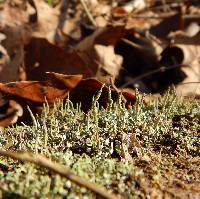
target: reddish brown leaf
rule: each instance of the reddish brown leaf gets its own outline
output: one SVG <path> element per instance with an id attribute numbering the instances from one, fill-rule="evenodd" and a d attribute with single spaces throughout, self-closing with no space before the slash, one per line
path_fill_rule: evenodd
<path id="1" fill-rule="evenodd" d="M 95 95 L 97 95 L 101 88 L 102 88 L 101 96 L 100 97 L 98 101 L 101 107 L 106 107 L 108 102 L 109 97 L 109 88 L 105 86 L 103 88 L 103 83 L 95 79 L 87 79 L 80 81 L 78 85 L 70 92 L 70 99 L 74 104 L 79 103 L 81 103 L 81 107 L 83 111 L 87 112 L 91 107 L 92 103 L 92 100 Z M 122 92 L 122 93 L 126 100 L 126 104 L 128 107 L 131 103 L 132 106 L 135 102 L 137 98 L 130 93 L 126 92 Z M 111 96 L 113 100 L 113 101 L 117 101 L 119 94 L 116 90 L 112 89 L 111 92 Z"/>
<path id="2" fill-rule="evenodd" d="M 17 102 L 23 109 L 24 113 L 22 118 L 20 119 L 24 122 L 30 122 L 30 114 L 27 109 L 27 105 L 29 106 L 33 113 L 41 113 L 42 107 L 44 102 L 46 101 L 48 102 L 50 106 L 58 99 L 63 99 L 67 97 L 70 90 L 74 88 L 79 82 L 82 78 L 82 75 L 71 75 L 71 76 L 54 73 L 48 73 L 48 77 L 49 79 L 45 81 L 30 81 L 14 82 L 6 84 L 4 84 L 0 83 L 0 93 L 3 94 L 5 99 L 9 100 L 13 100 Z M 13 111 L 9 118 L 6 115 L 5 121 L 0 121 L 0 125 L 4 126 L 6 120 L 6 123 L 7 121 L 6 126 L 11 124 L 14 123 L 12 117 L 13 118 L 15 118 L 15 122 L 17 121 L 16 116 L 17 111 Z M 8 120 L 10 117 L 12 120 Z"/>
<path id="3" fill-rule="evenodd" d="M 111 26 L 107 26 L 109 27 L 99 28 L 92 34 L 81 41 L 76 47 L 77 50 L 83 51 L 91 49 L 95 44 L 106 45 L 116 45 L 116 44 L 124 35 L 125 31 L 126 31 L 124 26 L 117 26 L 115 27 Z"/>
<path id="4" fill-rule="evenodd" d="M 127 108 L 131 108 L 131 106 L 135 104 L 136 100 L 136 97 L 132 94 L 130 92 L 124 91 L 123 90 L 122 94 L 126 100 L 126 106 Z"/>
<path id="5" fill-rule="evenodd" d="M 125 32 L 126 31 L 124 26 L 119 26 L 111 27 L 113 26 L 109 26 L 107 27 L 106 27 L 104 31 L 95 38 L 95 44 L 108 45 L 116 45 L 117 42 L 124 36 Z"/>
<path id="6" fill-rule="evenodd" d="M 128 12 L 122 7 L 116 7 L 112 9 L 112 13 L 113 17 L 120 18 L 120 17 L 124 17 L 128 15 Z"/>
<path id="7" fill-rule="evenodd" d="M 43 103 L 47 100 L 49 103 L 53 103 L 57 98 L 61 99 L 65 98 L 68 94 L 68 91 L 74 88 L 82 78 L 82 75 L 74 75 L 70 76 L 53 73 L 48 73 L 49 75 L 49 80 L 45 81 L 29 81 L 13 82 L 5 84 L 0 83 L 0 91 L 2 94 L 6 94 L 6 98 L 13 99 L 17 98 L 22 100 L 27 100 L 34 103 Z"/>
<path id="8" fill-rule="evenodd" d="M 106 42 L 109 43 L 116 43 L 119 38 L 119 33 L 123 30 L 116 28 L 116 34 L 112 38 L 111 34 L 115 30 L 112 28 L 96 37 L 89 37 L 84 40 L 73 50 L 67 51 L 50 43 L 46 39 L 36 38 L 32 38 L 30 42 L 25 49 L 26 53 L 25 60 L 25 70 L 28 80 L 45 80 L 44 73 L 47 71 L 56 72 L 64 74 L 71 74 L 69 75 L 78 74 L 83 74 L 83 78 L 92 77 L 97 77 L 98 79 L 107 83 L 111 75 L 114 79 L 118 75 L 122 62 L 121 56 L 115 54 L 114 50 L 114 46 L 105 46 L 95 45 L 95 43 L 106 43 L 99 37 L 107 35 Z M 100 71 L 106 71 L 106 75 Z"/>
<path id="9" fill-rule="evenodd" d="M 52 85 L 60 89 L 66 89 L 70 90 L 76 87 L 79 82 L 80 80 L 81 82 L 82 77 L 83 76 L 78 74 L 74 75 L 65 75 L 53 72 L 46 72 L 48 76 L 48 78 Z"/>
<path id="10" fill-rule="evenodd" d="M 95 72 L 91 66 L 91 68 L 87 67 L 87 63 L 83 60 L 78 51 L 74 51 L 68 52 L 50 43 L 45 39 L 39 38 L 32 38 L 30 42 L 26 47 L 25 49 L 26 53 L 25 62 L 27 78 L 29 80 L 44 80 L 46 79 L 44 75 L 47 71 L 73 75 L 76 74 L 83 74 L 85 78 L 86 77 L 91 77 Z M 92 65 L 92 63 L 89 64 Z"/>
<path id="11" fill-rule="evenodd" d="M 0 84 L 0 91 L 3 93 L 9 94 L 9 98 L 13 97 L 13 98 L 17 97 L 22 98 L 26 100 L 33 101 L 31 102 L 41 103 L 45 102 L 45 98 L 46 98 L 48 102 L 52 103 L 55 99 L 56 98 L 62 98 L 66 96 L 67 94 L 66 90 L 61 90 L 53 87 L 47 82 L 41 82 L 23 81 L 21 82 L 16 82 L 5 84 Z"/>

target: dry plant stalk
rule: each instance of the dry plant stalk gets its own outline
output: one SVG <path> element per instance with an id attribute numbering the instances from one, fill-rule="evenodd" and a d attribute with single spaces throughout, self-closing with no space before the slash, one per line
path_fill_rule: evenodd
<path id="1" fill-rule="evenodd" d="M 89 19 L 94 27 L 97 27 L 96 21 L 94 19 L 87 6 L 85 0 L 80 0 L 80 2 L 84 9 Z"/>
<path id="2" fill-rule="evenodd" d="M 41 155 L 37 154 L 37 155 L 32 153 L 22 152 L 15 152 L 0 150 L 0 156 L 8 157 L 24 162 L 28 162 L 33 163 L 37 165 L 48 169 L 52 171 L 61 176 L 66 178 L 80 186 L 87 188 L 95 193 L 101 197 L 107 199 L 117 199 L 117 196 L 108 192 L 105 188 L 101 187 L 100 186 L 85 180 L 81 178 L 68 169 L 67 169 L 63 166 L 59 164 L 54 162 L 47 158 Z"/>

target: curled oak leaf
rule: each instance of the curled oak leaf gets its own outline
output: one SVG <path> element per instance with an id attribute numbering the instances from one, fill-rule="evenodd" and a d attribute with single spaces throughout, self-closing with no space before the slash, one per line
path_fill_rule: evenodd
<path id="1" fill-rule="evenodd" d="M 58 99 L 62 99 L 66 97 L 68 95 L 68 91 L 74 88 L 79 82 L 82 78 L 82 75 L 64 75 L 56 73 L 50 72 L 48 74 L 48 78 L 50 78 L 46 81 L 29 81 L 13 82 L 5 84 L 0 83 L 0 93 L 8 95 L 5 97 L 9 99 L 13 98 L 26 100 L 37 103 L 43 103 L 46 101 L 50 103 L 53 103 L 58 97 Z"/>
<path id="2" fill-rule="evenodd" d="M 171 70 L 164 72 L 160 78 L 160 82 L 163 86 L 163 84 L 171 83 L 171 82 L 175 85 L 176 91 L 178 96 L 192 97 L 199 98 L 200 92 L 199 79 L 200 81 L 200 73 L 199 69 L 200 69 L 199 59 L 200 49 L 200 45 L 198 45 L 194 40 L 193 46 L 192 44 L 188 45 L 182 44 L 175 44 L 168 47 L 164 49 L 161 55 L 161 59 L 160 61 L 162 65 L 166 66 L 166 68 L 170 68 L 171 66 Z M 176 67 L 172 68 L 174 67 L 172 66 L 178 66 Z"/>
<path id="3" fill-rule="evenodd" d="M 87 79 L 80 81 L 78 85 L 73 89 L 71 91 L 69 97 L 70 99 L 74 104 L 81 103 L 81 107 L 84 112 L 86 112 L 91 108 L 92 104 L 93 97 L 98 94 L 98 92 L 102 89 L 101 95 L 100 96 L 98 100 L 100 107 L 104 107 L 104 109 L 107 105 L 109 100 L 109 88 L 106 86 L 101 82 L 95 79 Z M 130 105 L 134 105 L 136 101 L 136 97 L 130 93 L 126 92 L 122 92 L 123 97 L 125 98 L 127 107 L 130 107 Z M 111 97 L 115 103 L 117 101 L 120 94 L 121 93 L 113 89 L 111 89 Z"/>
<path id="4" fill-rule="evenodd" d="M 19 98 L 27 100 L 38 103 L 42 103 L 45 102 L 45 97 L 50 103 L 55 100 L 55 97 L 63 97 L 63 95 L 66 95 L 66 91 L 55 88 L 47 82 L 27 81 L 22 81 L 20 82 L 13 82 L 5 84 L 0 84 L 0 92 L 4 94 L 9 94 L 5 97 L 10 98 Z"/>
<path id="5" fill-rule="evenodd" d="M 173 58 L 176 64 L 183 64 L 188 65 L 192 63 L 194 61 L 199 59 L 200 47 L 200 45 L 196 43 L 195 44 L 195 40 L 194 43 L 189 45 L 190 44 L 177 44 L 171 45 L 167 47 L 162 51 L 161 56 L 161 64 L 174 64 L 172 61 Z"/>
<path id="6" fill-rule="evenodd" d="M 76 87 L 78 83 L 82 80 L 83 75 L 79 74 L 75 75 L 66 75 L 53 72 L 46 72 L 47 75 L 49 80 L 50 81 L 52 85 L 56 86 L 57 88 L 64 89 L 68 89 L 70 90 Z"/>
<path id="7" fill-rule="evenodd" d="M 13 82 L 5 84 L 1 83 L 0 84 L 0 93 L 3 94 L 4 98 L 8 100 L 14 100 L 19 104 L 22 106 L 24 113 L 22 118 L 20 119 L 24 122 L 29 122 L 30 120 L 30 115 L 27 109 L 27 106 L 29 106 L 31 110 L 34 114 L 37 113 L 41 113 L 42 107 L 44 102 L 48 102 L 50 106 L 58 99 L 63 99 L 67 97 L 70 90 L 74 88 L 79 82 L 82 78 L 82 75 L 65 75 L 54 73 L 48 73 L 48 80 L 46 81 L 29 81 Z"/>

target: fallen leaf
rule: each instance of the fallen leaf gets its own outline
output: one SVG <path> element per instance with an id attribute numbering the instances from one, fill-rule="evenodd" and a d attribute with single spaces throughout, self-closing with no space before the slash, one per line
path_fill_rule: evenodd
<path id="1" fill-rule="evenodd" d="M 8 54 L 7 53 L 6 49 L 0 44 L 0 56 L 1 54 L 0 59 L 0 81 L 2 82 L 6 82 L 10 80 L 11 79 L 12 81 L 12 77 L 9 77 L 10 75 L 9 71 L 10 73 L 10 71 L 8 67 L 7 66 L 10 60 L 10 58 Z M 13 77 L 13 70 L 11 74 Z"/>
<path id="2" fill-rule="evenodd" d="M 24 24 L 29 22 L 29 12 L 28 14 L 26 8 L 27 2 L 25 1 L 21 1 L 15 2 L 12 0 L 8 0 L 7 2 L 6 0 L 1 10 L 0 9 L 0 14 L 1 22 L 0 20 L 1 28 L 4 27 L 8 26 L 11 27 L 17 27 L 24 26 Z"/>
<path id="3" fill-rule="evenodd" d="M 84 39 L 78 44 L 74 48 L 80 51 L 83 51 L 88 50 L 94 47 L 95 44 L 106 45 L 116 45 L 116 44 L 123 36 L 125 32 L 125 30 L 124 26 L 107 26 L 109 27 L 99 28 L 92 34 Z"/>
<path id="4" fill-rule="evenodd" d="M 122 7 L 114 7 L 112 10 L 112 16 L 118 18 L 124 17 L 128 15 L 128 12 Z"/>
<path id="5" fill-rule="evenodd" d="M 90 1 L 88 5 L 90 9 L 90 12 L 94 19 L 94 23 L 95 23 L 97 27 L 104 27 L 108 25 L 109 23 L 109 19 L 111 15 L 112 9 L 111 11 L 111 6 L 107 3 L 109 2 L 103 2 L 99 3 L 98 1 L 94 2 Z"/>
<path id="6" fill-rule="evenodd" d="M 189 24 L 187 28 L 186 26 L 185 32 L 184 30 L 186 36 L 191 37 L 193 37 L 197 35 L 200 31 L 200 27 L 198 23 L 193 22 Z"/>
<path id="7" fill-rule="evenodd" d="M 134 0 L 130 1 L 123 6 L 123 8 L 124 8 L 126 12 L 131 13 L 129 12 L 134 12 L 134 13 L 144 10 L 147 6 L 147 2 L 144 0 Z"/>
<path id="8" fill-rule="evenodd" d="M 173 76 L 173 70 L 169 71 L 170 75 L 170 80 L 174 79 L 176 86 L 176 90 L 178 95 L 181 96 L 188 96 L 199 97 L 200 95 L 200 66 L 199 62 L 200 52 L 200 45 L 191 45 L 179 44 L 175 44 L 165 49 L 162 53 L 161 63 L 170 67 L 177 66 L 181 66 L 177 69 L 173 69 L 177 71 L 175 72 Z"/>
<path id="9" fill-rule="evenodd" d="M 25 36 L 29 33 L 25 33 L 20 27 L 6 27 L 1 31 L 6 35 L 6 39 L 2 41 L 2 44 L 6 50 L 8 58 L 9 58 L 7 62 L 2 65 L 2 70 L 0 73 L 0 78 L 1 76 L 0 82 L 2 83 L 6 83 L 14 81 L 17 81 L 21 79 L 22 74 L 20 69 L 22 68 L 24 61 L 24 45 L 28 37 Z"/>
<path id="10" fill-rule="evenodd" d="M 84 77 L 89 77 L 93 76 L 96 72 L 97 68 L 94 68 L 94 67 L 91 61 L 91 57 L 89 63 L 81 57 L 81 53 L 75 50 L 67 51 L 50 43 L 45 39 L 41 38 L 35 38 L 33 37 L 30 42 L 25 48 L 25 70 L 27 77 L 28 80 L 45 80 L 46 77 L 45 74 L 47 71 L 52 72 L 57 72 L 57 73 L 73 75 L 78 74 L 83 74 Z M 90 64 L 89 66 L 87 65 Z"/>
<path id="11" fill-rule="evenodd" d="M 185 74 L 187 77 L 181 83 L 176 86 L 176 91 L 179 97 L 180 96 L 187 97 L 200 98 L 200 66 L 199 61 L 194 61 L 189 65 L 187 66 L 182 68 L 182 70 Z"/>
<path id="12" fill-rule="evenodd" d="M 29 40 L 31 32 L 31 28 L 28 24 L 29 20 L 29 12 L 28 14 L 26 8 L 27 2 L 25 1 L 6 1 L 6 2 L 3 7 L 4 8 L 0 10 L 0 19 L 1 17 L 0 31 L 5 35 L 5 39 L 1 42 L 2 46 L 6 49 L 7 54 L 10 60 L 3 65 L 1 66 L 2 70 L 0 73 L 0 82 L 4 82 L 4 83 L 12 81 L 16 81 L 20 79 L 21 78 L 20 67 L 22 66 L 24 59 L 24 44 Z M 5 77 L 5 73 L 7 74 Z"/>
<path id="13" fill-rule="evenodd" d="M 98 62 L 99 68 L 98 66 L 98 71 L 96 75 L 97 79 L 105 83 L 109 83 L 110 81 L 110 77 L 112 77 L 114 81 L 115 79 L 119 74 L 120 68 L 121 70 L 123 60 L 122 56 L 115 54 L 114 50 L 114 46 L 107 46 L 99 45 L 95 45 L 94 48 L 96 52 L 97 57 L 96 59 Z"/>
<path id="14" fill-rule="evenodd" d="M 28 80 L 46 80 L 44 75 L 46 71 L 55 72 L 59 73 L 72 75 L 77 74 L 83 74 L 83 78 L 92 77 L 96 77 L 103 82 L 108 83 L 110 77 L 116 78 L 118 74 L 121 67 L 122 59 L 121 55 L 116 55 L 114 51 L 114 46 L 95 45 L 96 42 L 89 44 L 89 46 L 80 46 L 70 50 L 65 50 L 48 42 L 46 39 L 38 38 L 32 38 L 29 44 L 25 48 L 25 72 Z M 100 35 L 97 40 L 97 43 L 101 42 Z M 112 40 L 111 43 L 117 42 L 118 35 L 116 41 Z"/>
<path id="15" fill-rule="evenodd" d="M 0 83 L 0 92 L 7 95 L 6 97 L 10 99 L 13 98 L 13 99 L 18 98 L 22 100 L 27 100 L 34 103 L 43 103 L 46 101 L 50 103 L 53 103 L 56 99 L 57 98 L 61 99 L 65 98 L 68 94 L 69 90 L 73 89 L 79 82 L 82 78 L 82 75 L 65 75 L 53 73 L 47 73 L 48 75 L 48 80 L 46 81 L 27 81 L 13 82 L 5 84 Z"/>
<path id="16" fill-rule="evenodd" d="M 34 0 L 35 4 L 35 9 L 37 13 L 37 24 L 36 22 L 32 28 L 33 32 L 32 36 L 37 37 L 43 38 L 47 39 L 50 43 L 54 44 L 59 43 L 63 40 L 63 35 L 58 33 L 60 32 L 64 33 L 66 35 L 73 36 L 78 34 L 79 38 L 80 36 L 80 28 L 78 24 L 77 26 L 77 23 L 80 19 L 80 11 L 78 10 L 75 11 L 76 8 L 70 8 L 69 4 L 71 4 L 69 2 L 65 1 L 59 1 L 59 2 L 56 6 L 52 6 L 47 3 L 46 1 L 40 0 Z M 69 12 L 73 12 L 74 17 L 71 17 L 71 13 Z"/>
<path id="17" fill-rule="evenodd" d="M 125 28 L 122 26 L 115 26 L 117 27 L 107 26 L 109 27 L 102 28 L 98 28 L 94 33 L 82 40 L 79 44 L 75 46 L 75 49 L 81 52 L 82 58 L 83 60 L 87 60 L 88 65 L 92 65 L 89 67 L 94 71 L 95 71 L 91 77 L 95 77 L 99 80 L 103 82 L 108 84 L 110 80 L 109 80 L 111 76 L 114 80 L 117 77 L 121 68 L 122 61 L 122 57 L 114 52 L 114 47 L 119 41 L 123 36 L 125 32 Z M 91 59 L 92 56 L 92 61 Z"/>
<path id="18" fill-rule="evenodd" d="M 68 96 L 70 90 L 74 88 L 79 82 L 82 78 L 82 75 L 71 75 L 71 76 L 53 73 L 48 73 L 48 80 L 44 81 L 29 81 L 13 82 L 5 84 L 0 83 L 0 92 L 6 100 L 13 100 L 17 102 L 23 109 L 24 113 L 22 118 L 23 122 L 29 121 L 30 119 L 30 115 L 27 109 L 27 106 L 29 106 L 31 110 L 34 114 L 36 113 L 40 113 L 42 109 L 43 103 L 48 102 L 50 106 L 57 100 L 60 99 L 62 100 Z"/>
<path id="19" fill-rule="evenodd" d="M 173 42 L 173 44 L 180 45 L 178 44 L 185 45 L 200 45 L 200 33 L 197 34 L 191 37 L 192 36 L 188 36 L 184 31 L 184 34 L 178 34 L 176 35 L 175 33 L 175 36 L 172 36 L 171 39 Z"/>
<path id="20" fill-rule="evenodd" d="M 196 44 L 186 45 L 188 44 L 173 44 L 166 48 L 165 48 L 161 54 L 162 58 L 161 59 L 162 64 L 164 62 L 167 64 L 169 64 L 170 61 L 172 64 L 172 59 L 174 59 L 174 64 L 183 64 L 185 65 L 190 64 L 194 61 L 199 59 L 200 53 L 200 45 Z"/>
<path id="21" fill-rule="evenodd" d="M 59 7 L 55 7 L 55 8 L 52 7 L 44 1 L 38 0 L 34 0 L 35 4 L 36 7 L 34 12 L 36 11 L 38 14 L 37 19 L 37 23 L 32 27 L 33 29 L 33 36 L 38 37 L 46 38 L 47 39 L 51 42 L 53 43 L 54 42 L 54 38 L 58 23 L 59 17 Z M 29 7 L 29 12 L 31 12 L 31 10 Z"/>
<path id="22" fill-rule="evenodd" d="M 108 102 L 109 98 L 109 88 L 106 86 L 101 82 L 95 79 L 86 79 L 81 81 L 80 81 L 78 85 L 70 92 L 69 98 L 74 104 L 78 104 L 81 103 L 81 109 L 85 112 L 86 112 L 91 108 L 92 104 L 93 97 L 99 93 L 102 88 L 102 90 L 100 96 L 98 100 L 100 107 L 107 107 Z M 122 92 L 123 97 L 125 98 L 127 107 L 130 107 L 130 105 L 134 105 L 136 101 L 136 97 L 130 93 L 126 92 Z M 111 97 L 115 102 L 118 100 L 120 93 L 117 91 L 113 89 L 111 89 Z"/>

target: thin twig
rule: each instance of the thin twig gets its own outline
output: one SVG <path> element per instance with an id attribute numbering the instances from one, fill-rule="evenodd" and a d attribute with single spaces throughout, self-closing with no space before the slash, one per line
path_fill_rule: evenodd
<path id="1" fill-rule="evenodd" d="M 96 21 L 94 19 L 87 6 L 84 0 L 80 0 L 80 2 L 82 5 L 89 19 L 95 28 L 96 27 L 97 27 Z"/>
<path id="2" fill-rule="evenodd" d="M 160 16 L 156 16 L 150 15 L 152 16 L 138 15 L 131 15 L 132 18 L 141 19 L 165 19 L 175 15 L 172 14 L 164 14 Z M 199 15 L 193 14 L 186 14 L 182 15 L 182 18 L 185 19 L 199 19 L 200 17 Z"/>
<path id="3" fill-rule="evenodd" d="M 114 82 L 114 78 L 110 76 L 110 84 L 114 90 L 118 93 L 121 91 L 115 86 Z"/>
<path id="4" fill-rule="evenodd" d="M 131 15 L 132 18 L 141 19 L 165 19 L 171 17 L 169 16 L 174 16 L 171 14 L 172 15 L 167 14 L 169 15 L 164 15 L 164 14 L 161 16 L 156 16 L 150 15 L 152 16 L 138 15 Z"/>
<path id="5" fill-rule="evenodd" d="M 122 41 L 128 45 L 139 50 L 144 50 L 144 47 L 138 44 L 134 43 L 134 42 L 129 40 L 125 38 L 121 38 L 121 42 Z"/>
<path id="6" fill-rule="evenodd" d="M 180 6 L 180 3 L 176 3 L 172 2 L 173 3 L 168 2 L 170 3 L 166 3 L 168 7 L 172 8 L 176 8 L 176 7 Z M 163 9 L 163 5 L 158 5 L 160 6 L 153 6 L 148 8 L 148 10 L 158 10 Z"/>
<path id="7" fill-rule="evenodd" d="M 101 197 L 107 199 L 117 199 L 117 198 L 114 194 L 108 193 L 108 192 L 105 188 L 101 187 L 100 186 L 85 180 L 76 175 L 71 171 L 70 170 L 65 168 L 64 166 L 57 163 L 53 162 L 49 159 L 43 156 L 38 154 L 36 155 L 32 153 L 22 152 L 15 152 L 0 150 L 0 156 L 1 156 L 9 157 L 23 162 L 30 162 L 40 166 L 48 169 L 62 176 L 79 185 L 87 188 L 95 193 Z"/>
<path id="8" fill-rule="evenodd" d="M 200 84 L 200 82 L 196 81 L 198 82 L 186 82 L 180 83 L 178 83 L 183 85 L 184 84 Z"/>
<path id="9" fill-rule="evenodd" d="M 168 67 L 163 67 L 165 66 L 162 67 L 151 71 L 138 76 L 132 79 L 121 86 L 120 88 L 124 88 L 131 84 L 135 83 L 135 82 L 151 75 L 155 74 L 159 72 L 164 72 L 168 70 L 170 70 L 176 68 L 183 67 L 187 67 L 188 65 L 179 64 L 177 65 L 170 66 Z"/>

